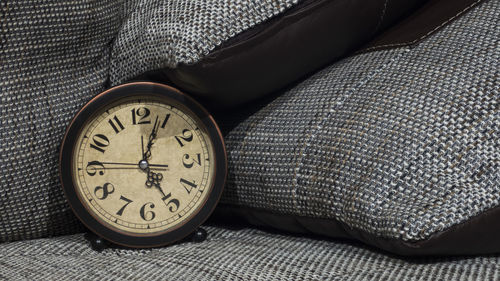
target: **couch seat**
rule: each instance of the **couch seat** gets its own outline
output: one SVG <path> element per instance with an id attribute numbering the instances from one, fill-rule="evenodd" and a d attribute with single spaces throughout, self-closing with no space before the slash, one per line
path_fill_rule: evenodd
<path id="1" fill-rule="evenodd" d="M 19 280 L 497 280 L 500 275 L 500 256 L 436 258 L 403 259 L 348 241 L 328 240 L 286 235 L 243 227 L 230 229 L 219 226 L 208 226 L 209 238 L 201 243 L 184 242 L 168 247 L 145 250 L 134 250 L 110 248 L 100 253 L 92 250 L 82 234 L 0 244 L 0 279 Z"/>

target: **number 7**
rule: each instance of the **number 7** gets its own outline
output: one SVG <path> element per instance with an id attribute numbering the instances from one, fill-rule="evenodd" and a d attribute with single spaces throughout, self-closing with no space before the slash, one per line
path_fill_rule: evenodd
<path id="1" fill-rule="evenodd" d="M 123 196 L 122 197 L 121 195 L 120 200 L 126 201 L 127 202 L 116 214 L 121 216 L 122 215 L 124 210 L 129 204 L 133 202 L 133 201 Z"/>

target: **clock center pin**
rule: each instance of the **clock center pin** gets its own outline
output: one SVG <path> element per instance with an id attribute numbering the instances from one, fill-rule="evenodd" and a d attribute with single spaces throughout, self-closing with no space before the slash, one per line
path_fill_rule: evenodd
<path id="1" fill-rule="evenodd" d="M 139 162 L 139 166 L 142 170 L 146 170 L 149 166 L 149 162 L 148 164 L 147 160 L 142 160 Z"/>

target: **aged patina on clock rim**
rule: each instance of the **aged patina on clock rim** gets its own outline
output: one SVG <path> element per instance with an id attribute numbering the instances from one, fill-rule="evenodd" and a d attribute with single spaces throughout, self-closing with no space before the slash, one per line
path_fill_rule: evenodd
<path id="1" fill-rule="evenodd" d="M 227 173 L 227 158 L 223 138 L 221 133 L 213 118 L 204 108 L 191 98 L 179 91 L 166 85 L 152 82 L 133 82 L 111 88 L 96 96 L 83 107 L 75 116 L 68 127 L 61 146 L 60 155 L 60 178 L 65 195 L 74 213 L 87 228 L 106 239 L 117 244 L 130 247 L 155 247 L 170 244 L 183 238 L 191 233 L 208 218 L 214 209 L 221 196 Z M 128 99 L 137 96 L 143 97 L 147 96 L 167 103 L 172 102 L 181 104 L 195 115 L 205 128 L 214 150 L 214 177 L 211 188 L 209 186 L 210 193 L 200 205 L 198 212 L 185 219 L 173 229 L 148 235 L 124 232 L 117 229 L 110 228 L 106 222 L 102 222 L 92 214 L 80 197 L 73 181 L 72 170 L 73 153 L 80 131 L 84 126 L 94 115 L 105 107 L 124 99 Z M 180 108 L 181 112 L 185 110 Z"/>

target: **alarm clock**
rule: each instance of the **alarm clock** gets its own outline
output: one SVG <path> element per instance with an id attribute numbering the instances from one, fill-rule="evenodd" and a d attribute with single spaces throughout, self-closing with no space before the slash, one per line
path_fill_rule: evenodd
<path id="1" fill-rule="evenodd" d="M 207 219 L 217 204 L 222 193 L 227 173 L 227 158 L 223 138 L 215 121 L 201 105 L 185 94 L 167 85 L 149 82 L 132 82 L 106 90 L 89 101 L 74 117 L 67 128 L 60 150 L 60 177 L 64 193 L 74 213 L 86 227 L 99 236 L 116 244 L 131 247 L 155 247 L 170 244 L 183 238 L 192 233 Z"/>

